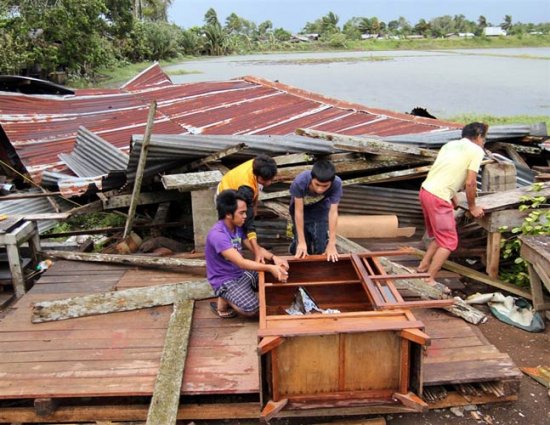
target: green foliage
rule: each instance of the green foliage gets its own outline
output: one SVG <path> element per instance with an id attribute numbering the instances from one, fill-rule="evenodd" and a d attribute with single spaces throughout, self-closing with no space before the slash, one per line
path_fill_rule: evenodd
<path id="1" fill-rule="evenodd" d="M 92 213 L 73 216 L 63 222 L 58 224 L 46 233 L 51 234 L 69 232 L 79 230 L 86 230 L 119 227 L 123 227 L 126 220 L 124 216 L 114 213 L 100 212 L 98 213 Z"/>
<path id="2" fill-rule="evenodd" d="M 508 116 L 500 117 L 482 114 L 463 114 L 461 115 L 446 117 L 437 117 L 445 120 L 458 123 L 467 124 L 471 122 L 484 122 L 491 126 L 491 125 L 522 124 L 537 124 L 542 122 L 546 124 L 547 128 L 550 129 L 550 116 L 529 116 L 525 115 L 515 116 Z"/>
<path id="3" fill-rule="evenodd" d="M 508 238 L 503 238 L 501 245 L 501 256 L 503 260 L 500 276 L 502 280 L 521 286 L 529 286 L 529 278 L 526 262 L 521 258 L 520 254 L 521 242 L 518 236 L 523 235 L 533 236 L 550 234 L 550 210 L 542 208 L 545 204 L 547 200 L 544 196 L 536 195 L 536 192 L 540 192 L 543 186 L 539 183 L 535 183 L 530 189 L 531 194 L 520 197 L 522 203 L 519 207 L 519 211 L 530 211 L 520 226 L 511 229 L 507 226 L 502 226 L 498 231 L 509 234 Z"/>

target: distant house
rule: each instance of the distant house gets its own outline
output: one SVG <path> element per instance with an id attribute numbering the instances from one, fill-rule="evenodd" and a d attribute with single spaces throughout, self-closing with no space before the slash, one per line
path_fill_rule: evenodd
<path id="1" fill-rule="evenodd" d="M 483 35 L 489 37 L 494 36 L 492 37 L 499 36 L 507 36 L 507 32 L 500 27 L 485 27 L 483 30 Z"/>
<path id="2" fill-rule="evenodd" d="M 379 38 L 379 34 L 370 34 L 366 33 L 368 34 L 361 34 L 361 39 L 364 40 L 371 39 L 375 39 Z"/>
<path id="3" fill-rule="evenodd" d="M 475 34 L 473 33 L 468 32 L 466 33 L 458 33 L 455 32 L 451 33 L 445 34 L 445 37 L 448 38 L 454 39 L 465 38 L 471 38 L 475 36 Z"/>

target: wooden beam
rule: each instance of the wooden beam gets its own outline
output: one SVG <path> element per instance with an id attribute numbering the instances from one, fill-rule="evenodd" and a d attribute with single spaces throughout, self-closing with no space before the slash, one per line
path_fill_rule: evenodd
<path id="1" fill-rule="evenodd" d="M 336 149 L 375 154 L 406 155 L 411 155 L 420 156 L 430 160 L 434 160 L 438 153 L 428 149 L 419 148 L 413 145 L 402 144 L 387 142 L 378 139 L 359 136 L 352 136 L 309 129 L 297 129 L 295 134 L 332 141 Z"/>
<path id="2" fill-rule="evenodd" d="M 181 194 L 177 191 L 159 191 L 155 192 L 150 192 L 140 193 L 136 202 L 139 205 L 155 204 L 175 200 L 181 199 Z M 120 195 L 116 195 L 104 198 L 106 199 L 102 201 L 104 210 L 129 207 L 131 203 L 132 195 L 128 194 L 124 194 Z"/>
<path id="3" fill-rule="evenodd" d="M 165 189 L 170 190 L 178 190 L 182 192 L 205 189 L 215 186 L 220 182 L 223 176 L 221 172 L 217 170 L 213 171 L 200 172 L 181 174 L 165 175 L 161 178 Z"/>
<path id="4" fill-rule="evenodd" d="M 443 265 L 444 269 L 458 273 L 464 276 L 491 286 L 531 300 L 532 298 L 531 294 L 527 291 L 509 283 L 494 279 L 485 274 L 479 272 L 468 267 L 447 260 Z M 414 249 L 415 254 L 421 257 L 425 255 L 425 251 Z"/>
<path id="5" fill-rule="evenodd" d="M 149 406 L 137 404 L 122 404 L 118 405 L 106 404 L 104 405 L 91 405 L 61 406 L 53 413 L 46 417 L 39 416 L 33 407 L 3 407 L 0 411 L 0 423 L 44 423 L 73 422 L 118 421 L 142 421 L 146 420 Z M 180 405 L 177 416 L 178 420 L 221 420 L 246 418 L 251 419 L 259 419 L 260 405 L 256 402 L 233 402 L 231 403 L 205 403 Z"/>
<path id="6" fill-rule="evenodd" d="M 422 331 L 418 329 L 411 328 L 409 329 L 403 329 L 400 333 L 401 337 L 420 345 L 430 345 L 431 341 L 430 337 Z"/>
<path id="7" fill-rule="evenodd" d="M 421 399 L 413 393 L 410 392 L 406 394 L 398 393 L 394 393 L 392 397 L 399 401 L 405 406 L 413 409 L 418 412 L 425 412 L 429 409 L 428 404 Z"/>
<path id="8" fill-rule="evenodd" d="M 262 338 L 262 339 L 258 345 L 257 350 L 257 351 L 259 355 L 263 355 L 277 347 L 282 344 L 285 340 L 285 338 L 278 336 L 270 336 L 272 337 L 268 337 Z"/>
<path id="9" fill-rule="evenodd" d="M 288 403 L 288 399 L 283 399 L 278 401 L 274 401 L 270 400 L 266 405 L 262 411 L 260 415 L 260 420 L 267 422 L 278 415 L 278 414 Z"/>
<path id="10" fill-rule="evenodd" d="M 245 143 L 239 143 L 235 145 L 220 151 L 214 153 L 205 157 L 184 165 L 178 169 L 178 173 L 185 173 L 198 168 L 203 165 L 211 163 L 219 160 L 223 158 L 234 154 L 242 151 L 248 147 Z"/>
<path id="11" fill-rule="evenodd" d="M 183 300 L 174 304 L 174 309 L 169 322 L 158 374 L 156 379 L 152 398 L 147 417 L 146 425 L 176 425 L 184 369 L 188 348 L 188 344 L 191 328 L 194 304 L 194 300 Z"/>
<path id="12" fill-rule="evenodd" d="M 42 250 L 39 254 L 43 257 L 47 257 L 75 261 L 97 262 L 119 264 L 132 265 L 146 267 L 181 267 L 200 268 L 205 267 L 206 263 L 204 260 L 197 260 L 180 258 L 164 257 L 154 257 L 142 255 L 129 255 L 107 254 L 70 252 L 51 250 Z"/>
<path id="13" fill-rule="evenodd" d="M 31 323 L 38 323 L 62 320 L 93 315 L 113 313 L 172 304 L 181 300 L 193 300 L 210 298 L 215 295 L 207 279 L 193 281 L 186 281 L 181 283 L 129 289 L 74 297 L 58 300 L 37 302 L 33 306 Z"/>
<path id="14" fill-rule="evenodd" d="M 360 177 L 351 179 L 343 180 L 341 185 L 346 186 L 358 184 L 365 184 L 378 183 L 392 181 L 397 181 L 414 177 L 421 177 L 427 174 L 432 166 L 422 166 L 410 169 L 389 172 L 373 175 Z M 291 196 L 289 190 L 285 190 L 283 191 L 273 192 L 269 193 L 261 192 L 260 197 L 261 201 Z"/>
<path id="15" fill-rule="evenodd" d="M 123 239 L 125 239 L 130 235 L 135 215 L 144 174 L 148 151 L 150 141 L 156 113 L 157 107 L 156 101 L 152 101 L 150 106 L 147 121 L 143 142 L 141 147 L 131 199 L 125 229 L 123 235 Z"/>
<path id="16" fill-rule="evenodd" d="M 314 157 L 307 153 L 296 153 L 292 154 L 281 155 L 273 157 L 277 165 L 280 166 L 294 164 L 308 163 L 313 161 Z"/>

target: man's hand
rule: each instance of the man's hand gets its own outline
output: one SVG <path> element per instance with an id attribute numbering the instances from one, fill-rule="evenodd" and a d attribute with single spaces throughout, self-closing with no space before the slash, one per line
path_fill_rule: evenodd
<path id="1" fill-rule="evenodd" d="M 288 277 L 288 273 L 282 265 L 271 265 L 269 269 L 271 273 L 278 281 L 282 282 L 286 282 Z"/>
<path id="2" fill-rule="evenodd" d="M 306 258 L 308 255 L 306 242 L 301 242 L 297 243 L 295 258 L 299 259 L 304 258 Z"/>
<path id="3" fill-rule="evenodd" d="M 263 252 L 260 251 L 262 250 L 258 250 L 255 255 L 255 261 L 260 263 L 265 264 L 265 257 L 263 253 Z"/>
<path id="4" fill-rule="evenodd" d="M 475 206 L 471 208 L 470 207 L 469 211 L 471 215 L 475 218 L 481 218 L 483 215 L 484 217 L 484 211 L 481 207 Z"/>
<path id="5" fill-rule="evenodd" d="M 276 256 L 273 256 L 272 260 L 274 264 L 283 268 L 287 271 L 289 270 L 289 265 L 287 260 Z"/>
<path id="6" fill-rule="evenodd" d="M 337 251 L 336 246 L 334 243 L 329 243 L 326 248 L 325 253 L 327 256 L 327 261 L 336 262 L 338 261 L 339 255 Z"/>

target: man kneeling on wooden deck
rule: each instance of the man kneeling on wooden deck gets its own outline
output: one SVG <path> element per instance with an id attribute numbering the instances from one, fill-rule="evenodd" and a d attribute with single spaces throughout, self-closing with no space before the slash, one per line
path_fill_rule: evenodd
<path id="1" fill-rule="evenodd" d="M 219 317 L 224 318 L 234 317 L 238 313 L 245 316 L 254 316 L 258 313 L 259 305 L 257 294 L 258 276 L 258 271 L 270 272 L 277 279 L 283 282 L 287 279 L 289 266 L 287 261 L 276 256 L 261 247 L 262 258 L 274 264 L 266 264 L 246 259 L 242 255 L 242 245 L 254 252 L 243 228 L 247 215 L 247 206 L 246 199 L 234 190 L 224 190 L 217 196 L 216 205 L 219 220 L 210 230 L 206 239 L 205 253 L 207 274 L 208 280 L 218 298 L 217 303 L 210 303 L 213 309 Z"/>

